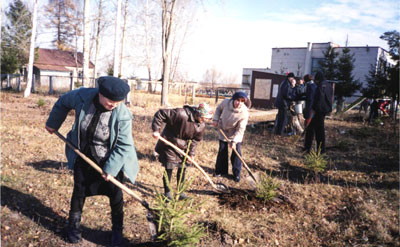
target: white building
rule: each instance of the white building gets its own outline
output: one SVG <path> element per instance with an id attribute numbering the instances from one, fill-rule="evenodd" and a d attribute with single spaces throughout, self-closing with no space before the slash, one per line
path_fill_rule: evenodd
<path id="1" fill-rule="evenodd" d="M 338 45 L 331 42 L 326 43 L 308 43 L 307 47 L 291 48 L 292 47 L 282 48 L 272 48 L 271 67 L 270 72 L 278 74 L 284 74 L 287 72 L 292 72 L 299 77 L 312 73 L 318 70 L 320 66 L 318 62 L 324 59 L 324 52 L 326 52 L 329 46 L 333 47 L 340 57 L 343 48 Z M 355 80 L 359 80 L 365 87 L 366 83 L 366 76 L 368 76 L 372 66 L 377 66 L 380 58 L 391 63 L 392 61 L 388 52 L 379 46 L 352 46 L 348 47 L 350 50 L 350 54 L 354 54 L 354 60 L 355 58 L 353 74 Z"/>

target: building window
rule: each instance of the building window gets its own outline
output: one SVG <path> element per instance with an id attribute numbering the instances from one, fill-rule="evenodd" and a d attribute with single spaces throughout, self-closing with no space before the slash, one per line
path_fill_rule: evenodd
<path id="1" fill-rule="evenodd" d="M 312 62 L 311 71 L 314 72 L 321 70 L 321 67 L 320 62 L 324 61 L 326 59 L 324 58 L 312 58 Z"/>
<path id="2" fill-rule="evenodd" d="M 249 80 L 250 76 L 251 75 L 243 75 L 242 82 L 242 84 L 250 84 Z"/>

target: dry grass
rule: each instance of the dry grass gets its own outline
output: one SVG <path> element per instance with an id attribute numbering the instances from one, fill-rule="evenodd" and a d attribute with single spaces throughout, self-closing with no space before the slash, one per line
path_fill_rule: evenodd
<path id="1" fill-rule="evenodd" d="M 301 152 L 301 142 L 296 142 L 296 138 L 272 136 L 264 126 L 247 129 L 242 152 L 246 162 L 254 172 L 265 172 L 279 181 L 281 202 L 265 203 L 254 199 L 250 186 L 244 179 L 238 184 L 226 177 L 220 180 L 232 188 L 233 193 L 228 195 L 214 195 L 211 187 L 195 168 L 188 168 L 188 176 L 195 178 L 188 195 L 195 199 L 195 203 L 204 202 L 190 221 L 201 223 L 208 227 L 207 235 L 199 246 L 399 246 L 399 144 L 398 123 L 394 126 L 386 118 L 384 126 L 368 126 L 357 120 L 357 113 L 352 113 L 326 120 L 328 168 L 321 174 L 319 183 L 314 183 Z M 47 134 L 44 129 L 44 124 L 53 104 L 57 98 L 53 96 L 33 95 L 27 99 L 18 94 L 1 92 L 1 99 L 1 217 L 1 246 L 71 246 L 63 239 L 73 182 L 71 174 L 65 167 L 64 145 L 56 136 Z M 133 132 L 141 168 L 135 185 L 127 185 L 150 203 L 154 203 L 154 190 L 161 190 L 163 169 L 153 156 L 155 140 L 151 138 L 151 121 L 160 101 L 159 96 L 135 92 L 130 108 L 134 116 Z M 110 211 L 107 198 L 99 196 L 86 199 L 82 221 L 84 241 L 82 246 L 108 246 L 111 228 Z M 144 209 L 134 200 L 125 195 L 125 243 L 129 246 L 151 246 Z M 205 139 L 198 147 L 196 159 L 209 175 L 213 174 L 218 144 L 216 129 L 209 127 L 206 132 Z M 172 95 L 169 100 L 172 106 L 182 106 L 185 97 Z M 59 131 L 64 134 L 71 128 L 73 118 L 71 114 Z M 215 106 L 214 99 L 196 99 L 195 103 L 206 100 Z M 258 115 L 251 121 L 267 121 Z M 38 107 L 39 98 L 44 99 L 45 105 Z M 243 168 L 243 177 L 248 175 Z"/>

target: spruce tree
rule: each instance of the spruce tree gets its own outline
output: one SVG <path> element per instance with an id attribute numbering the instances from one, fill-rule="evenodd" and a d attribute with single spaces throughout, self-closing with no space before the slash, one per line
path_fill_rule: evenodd
<path id="1" fill-rule="evenodd" d="M 389 53 L 392 59 L 396 64 L 388 69 L 388 73 L 389 81 L 385 89 L 386 95 L 391 97 L 392 99 L 391 115 L 393 114 L 394 106 L 394 102 L 398 102 L 399 98 L 399 76 L 400 72 L 399 69 L 400 65 L 399 54 L 399 45 L 400 35 L 398 31 L 394 30 L 393 31 L 389 31 L 380 36 L 380 38 L 388 42 L 389 48 Z M 397 113 L 397 104 L 395 112 Z M 394 114 L 396 120 L 396 114 Z"/>
<path id="2" fill-rule="evenodd" d="M 341 112 L 343 105 L 345 97 L 350 97 L 357 91 L 361 88 L 361 84 L 358 80 L 354 80 L 353 72 L 355 59 L 353 54 L 350 53 L 350 49 L 346 46 L 342 51 L 342 52 L 338 59 L 337 66 L 338 75 L 337 76 L 337 82 L 335 86 L 335 95 L 337 99 L 337 112 Z"/>
<path id="3" fill-rule="evenodd" d="M 369 74 L 370 75 L 366 76 L 367 86 L 361 90 L 361 91 L 365 97 L 374 99 L 379 98 L 384 96 L 387 87 L 389 82 L 388 77 L 388 67 L 386 63 L 387 62 L 382 59 L 380 59 L 376 65 L 371 65 L 371 69 L 369 70 Z"/>
<path id="4" fill-rule="evenodd" d="M 321 65 L 321 70 L 325 76 L 326 80 L 333 80 L 331 81 L 337 80 L 338 75 L 337 66 L 337 58 L 339 54 L 334 49 L 332 46 L 329 46 L 327 50 L 324 53 L 323 51 L 324 57 L 323 61 L 319 61 L 320 67 Z"/>
<path id="5" fill-rule="evenodd" d="M 2 29 L 2 39 L 1 46 L 2 50 L 1 63 L 1 73 L 15 73 L 19 69 L 20 69 L 28 63 L 29 55 L 29 51 L 31 32 L 32 27 L 31 20 L 31 13 L 28 9 L 26 5 L 20 0 L 15 0 L 9 4 L 8 11 L 5 11 L 5 15 L 7 18 L 6 23 Z"/>

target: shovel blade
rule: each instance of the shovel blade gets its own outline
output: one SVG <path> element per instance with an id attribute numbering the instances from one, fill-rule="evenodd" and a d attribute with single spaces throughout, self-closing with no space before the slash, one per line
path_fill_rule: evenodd
<path id="1" fill-rule="evenodd" d="M 148 210 L 146 217 L 148 222 L 149 230 L 151 237 L 152 240 L 154 240 L 156 239 L 158 235 L 157 228 L 155 221 L 155 216 L 153 212 L 149 211 Z"/>
<path id="2" fill-rule="evenodd" d="M 260 177 L 259 173 L 255 173 L 254 175 L 254 179 L 253 177 L 249 175 L 250 176 L 246 176 L 246 180 L 249 185 L 254 189 L 257 189 L 258 183 L 259 185 Z"/>

